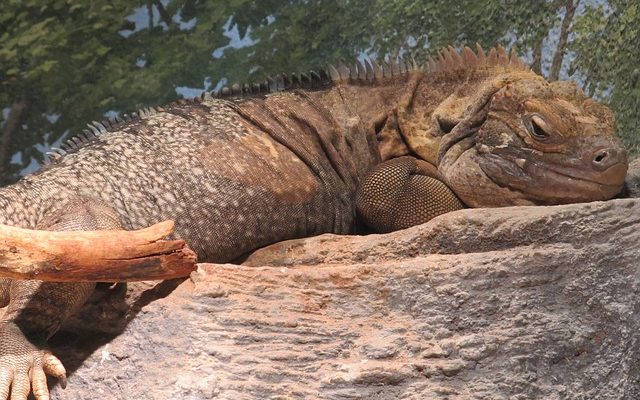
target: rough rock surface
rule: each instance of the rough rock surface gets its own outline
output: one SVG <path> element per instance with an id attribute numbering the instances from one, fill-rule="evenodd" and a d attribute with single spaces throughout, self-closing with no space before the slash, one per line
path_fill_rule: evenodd
<path id="1" fill-rule="evenodd" d="M 628 171 L 627 176 L 625 180 L 625 188 L 622 194 L 622 197 L 640 197 L 640 158 L 636 158 L 630 162 Z"/>
<path id="2" fill-rule="evenodd" d="M 329 235 L 280 243 L 254 253 L 241 265 L 201 265 L 191 279 L 181 283 L 131 285 L 128 290 L 105 289 L 106 298 L 92 303 L 56 337 L 53 349 L 72 371 L 67 389 L 54 388 L 53 399 L 288 399 L 292 398 L 361 399 L 640 399 L 640 296 L 640 199 L 621 199 L 604 202 L 552 207 L 522 207 L 486 210 L 465 210 L 440 217 L 427 224 L 386 235 L 355 237 Z"/>

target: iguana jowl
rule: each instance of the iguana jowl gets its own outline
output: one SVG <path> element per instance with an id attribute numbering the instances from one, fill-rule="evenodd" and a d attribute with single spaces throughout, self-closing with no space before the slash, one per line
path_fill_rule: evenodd
<path id="1" fill-rule="evenodd" d="M 610 199 L 621 190 L 627 166 L 626 152 L 615 135 L 612 112 L 586 97 L 571 83 L 547 83 L 501 49 L 475 53 L 466 48 L 461 52 L 446 50 L 423 71 L 404 63 L 331 68 L 326 75 L 288 76 L 260 86 L 235 87 L 224 91 L 264 93 L 223 99 L 206 96 L 197 101 L 179 102 L 153 110 L 144 110 L 140 116 L 121 123 L 94 123 L 87 136 L 70 143 L 71 151 L 37 173 L 0 190 L 1 223 L 45 230 L 135 229 L 166 219 L 176 220 L 176 231 L 197 253 L 201 261 L 226 262 L 259 247 L 281 240 L 329 232 L 344 233 L 354 232 L 357 212 L 375 230 L 386 231 L 421 223 L 438 214 L 463 207 L 547 204 Z M 64 378 L 62 363 L 39 347 L 90 294 L 94 285 L 81 283 L 67 284 L 4 280 L 0 286 L 0 301 L 8 306 L 0 327 L 0 399 L 6 398 L 12 386 L 12 399 L 26 399 L 31 388 L 38 400 L 49 398 L 44 372 Z"/>

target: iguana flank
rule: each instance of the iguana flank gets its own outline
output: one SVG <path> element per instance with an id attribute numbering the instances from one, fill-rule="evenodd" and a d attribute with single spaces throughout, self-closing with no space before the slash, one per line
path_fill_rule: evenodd
<path id="1" fill-rule="evenodd" d="M 280 77 L 264 84 L 226 88 L 222 97 L 206 95 L 196 101 L 182 101 L 154 109 L 145 109 L 135 117 L 111 123 L 94 123 L 84 135 L 67 143 L 42 170 L 0 190 L 0 223 L 46 230 L 137 229 L 168 218 L 176 221 L 176 235 L 185 239 L 204 262 L 228 262 L 259 247 L 282 240 L 326 233 L 354 233 L 358 215 L 374 230 L 387 231 L 424 222 L 438 214 L 467 206 L 476 207 L 606 200 L 621 190 L 627 166 L 625 151 L 614 133 L 614 118 L 607 108 L 585 97 L 573 83 L 549 83 L 526 68 L 516 56 L 508 57 L 503 49 L 475 53 L 466 48 L 459 53 L 449 48 L 422 70 L 413 63 L 397 62 L 380 66 L 374 62 L 352 67 L 329 67 L 326 73 Z M 45 342 L 93 291 L 93 284 L 2 280 L 0 284 L 0 304 L 8 306 L 0 326 L 0 399 L 6 398 L 11 388 L 13 399 L 25 399 L 31 389 L 38 400 L 49 398 L 45 373 L 65 379 L 64 367 L 54 356 L 41 349 Z"/>

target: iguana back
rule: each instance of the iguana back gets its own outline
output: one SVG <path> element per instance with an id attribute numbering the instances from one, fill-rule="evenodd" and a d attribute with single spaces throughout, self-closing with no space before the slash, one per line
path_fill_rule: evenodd
<path id="1" fill-rule="evenodd" d="M 301 91 L 245 99 L 193 101 L 161 107 L 139 119 L 122 124 L 96 137 L 18 184 L 14 191 L 28 191 L 27 187 L 43 187 L 46 194 L 38 199 L 50 207 L 39 211 L 43 216 L 76 196 L 96 199 L 113 207 L 125 229 L 136 229 L 164 219 L 175 219 L 177 235 L 186 239 L 202 261 L 227 262 L 248 251 L 276 241 L 328 232 L 343 233 L 353 232 L 355 213 L 353 195 L 360 179 L 379 159 L 371 137 L 362 132 L 345 134 L 327 112 Z"/>

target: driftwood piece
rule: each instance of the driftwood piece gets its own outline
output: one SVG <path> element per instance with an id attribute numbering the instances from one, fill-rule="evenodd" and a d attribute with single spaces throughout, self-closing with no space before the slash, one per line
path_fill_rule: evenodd
<path id="1" fill-rule="evenodd" d="M 165 221 L 137 231 L 112 230 L 90 231 L 48 231 L 24 229 L 0 224 L 0 276 L 15 279 L 33 279 L 64 282 L 97 281 L 111 282 L 168 279 L 186 276 L 195 269 L 196 254 L 188 248 L 183 240 L 160 240 L 173 232 L 174 221 Z"/>

